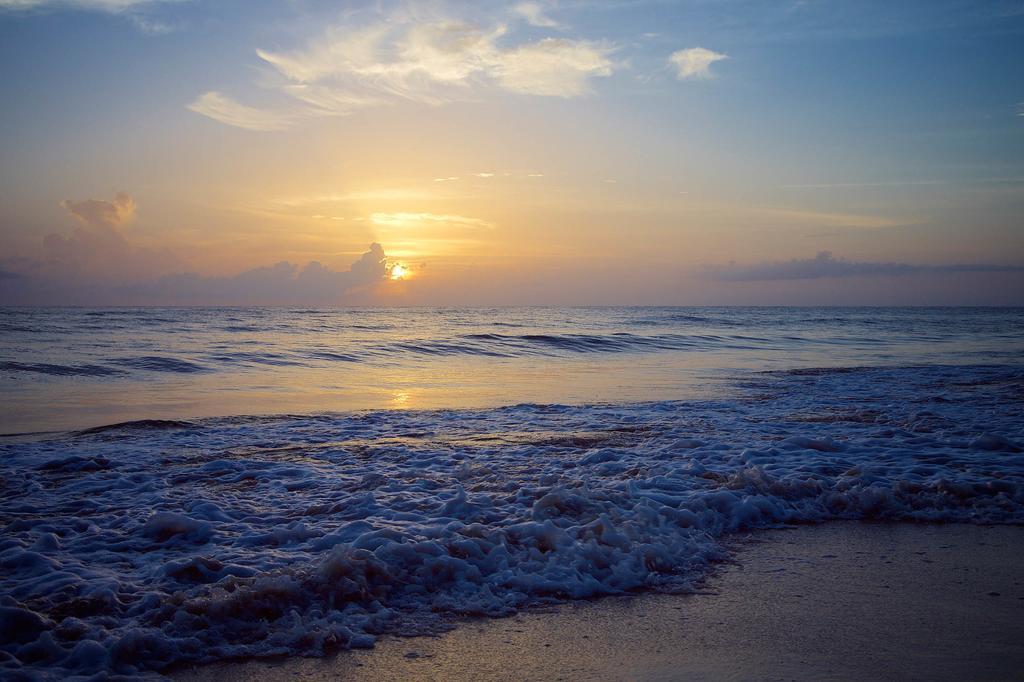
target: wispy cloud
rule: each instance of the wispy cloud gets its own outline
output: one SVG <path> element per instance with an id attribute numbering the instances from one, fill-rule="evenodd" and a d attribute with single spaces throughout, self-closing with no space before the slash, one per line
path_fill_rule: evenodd
<path id="1" fill-rule="evenodd" d="M 586 94 L 590 91 L 590 79 L 596 76 L 604 77 L 612 74 L 614 65 L 608 56 L 615 50 L 610 44 L 590 41 L 547 38 L 538 42 L 523 45 L 501 53 L 490 67 L 490 72 L 504 88 L 519 93 L 570 98 Z"/>
<path id="2" fill-rule="evenodd" d="M 0 9 L 30 9 L 50 7 L 67 7 L 105 11 L 117 11 L 137 6 L 165 2 L 169 0 L 0 0 Z"/>
<path id="3" fill-rule="evenodd" d="M 834 257 L 829 251 L 822 251 L 812 258 L 743 265 L 712 266 L 704 269 L 704 275 L 711 279 L 722 281 L 764 281 L 817 279 L 874 276 L 896 276 L 922 273 L 987 272 L 1024 272 L 1024 265 L 1007 265 L 976 263 L 928 265 L 920 265 L 898 262 L 878 262 L 854 261 Z"/>
<path id="4" fill-rule="evenodd" d="M 426 212 L 395 212 L 391 213 L 377 212 L 370 215 L 371 222 L 378 225 L 395 226 L 404 226 L 430 224 L 445 224 L 454 226 L 491 229 L 493 224 L 482 219 L 454 214 L 437 214 Z"/>
<path id="5" fill-rule="evenodd" d="M 846 188 L 879 188 L 890 187 L 923 186 L 941 185 L 948 184 L 944 181 L 938 180 L 921 180 L 919 181 L 864 182 L 813 183 L 783 185 L 782 187 L 786 189 L 823 189 Z"/>
<path id="6" fill-rule="evenodd" d="M 188 108 L 226 124 L 253 130 L 281 130 L 309 117 L 346 115 L 361 109 L 407 101 L 436 105 L 467 97 L 479 87 L 494 87 L 519 94 L 571 98 L 590 93 L 592 79 L 611 75 L 617 66 L 610 57 L 616 48 L 609 42 L 552 38 L 509 45 L 508 28 L 502 24 L 487 28 L 456 20 L 427 23 L 378 22 L 367 26 L 333 26 L 301 48 L 284 51 L 260 49 L 255 52 L 262 62 L 273 69 L 276 79 L 272 87 L 291 98 L 292 108 L 284 111 L 258 109 L 241 103 L 217 91 L 206 92 Z"/>
<path id="7" fill-rule="evenodd" d="M 121 16 L 126 19 L 141 32 L 152 35 L 159 35 L 169 33 L 177 28 L 176 22 L 153 16 L 153 10 L 160 5 L 176 3 L 182 0 L 0 0 L 0 11 L 19 12 L 69 10 L 100 12 Z"/>
<path id="8" fill-rule="evenodd" d="M 417 188 L 378 188 L 353 191 L 344 193 L 324 193 L 308 195 L 283 197 L 274 200 L 272 204 L 287 207 L 305 207 L 309 206 L 382 201 L 389 202 L 414 201 L 426 201 L 438 198 L 433 193 Z"/>
<path id="9" fill-rule="evenodd" d="M 544 7 L 538 2 L 522 2 L 514 6 L 513 12 L 532 26 L 543 28 L 560 28 L 561 24 L 548 16 Z"/>
<path id="10" fill-rule="evenodd" d="M 216 91 L 211 91 L 204 94 L 188 105 L 188 109 L 228 125 L 254 131 L 278 131 L 286 129 L 299 118 L 300 114 L 261 109 L 242 104 Z"/>
<path id="11" fill-rule="evenodd" d="M 701 47 L 695 47 L 676 51 L 670 55 L 669 62 L 676 67 L 678 79 L 709 78 L 713 76 L 709 68 L 717 61 L 727 59 L 728 55 L 720 53 Z"/>
<path id="12" fill-rule="evenodd" d="M 754 207 L 748 212 L 752 219 L 798 226 L 874 229 L 897 227 L 923 223 L 922 218 L 909 216 L 905 217 L 850 213 L 813 211 L 796 209 L 765 207 Z"/>

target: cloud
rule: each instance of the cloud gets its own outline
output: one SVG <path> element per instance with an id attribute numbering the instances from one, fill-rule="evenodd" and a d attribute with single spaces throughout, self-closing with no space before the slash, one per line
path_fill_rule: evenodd
<path id="1" fill-rule="evenodd" d="M 116 228 L 126 224 L 135 218 L 136 205 L 132 197 L 127 192 L 118 192 L 112 201 L 89 199 L 80 201 L 72 200 L 63 200 L 60 205 L 64 208 L 85 226 Z"/>
<path id="2" fill-rule="evenodd" d="M 18 275 L 17 281 L 5 280 L 4 298 L 7 302 L 20 304 L 69 302 L 71 297 L 90 289 L 115 286 L 168 273 L 182 266 L 181 260 L 173 253 L 165 249 L 154 249 L 130 243 L 122 229 L 135 219 L 136 203 L 128 193 L 120 192 L 111 200 L 93 199 L 62 201 L 61 205 L 77 223 L 69 233 L 53 232 L 42 238 L 37 257 L 5 257 L 0 265 L 5 271 Z M 51 299 L 41 295 L 45 291 L 62 292 Z"/>
<path id="3" fill-rule="evenodd" d="M 461 21 L 414 22 L 395 20 L 357 27 L 344 25 L 331 27 L 301 48 L 288 51 L 258 49 L 256 55 L 273 70 L 276 79 L 271 86 L 291 99 L 294 106 L 286 111 L 261 110 L 240 103 L 217 91 L 207 92 L 188 106 L 191 110 L 227 124 L 252 130 L 281 130 L 309 117 L 346 115 L 362 109 L 408 101 L 437 105 L 465 98 L 477 88 L 495 87 L 518 94 L 571 98 L 589 93 L 592 78 L 611 76 L 617 65 L 610 58 L 616 47 L 607 42 L 550 38 L 508 45 L 507 26 L 501 25 L 485 28 Z"/>
<path id="4" fill-rule="evenodd" d="M 204 94 L 187 106 L 188 109 L 228 125 L 254 131 L 279 131 L 288 128 L 296 119 L 296 115 L 260 109 L 241 104 L 216 91 L 211 91 Z"/>
<path id="5" fill-rule="evenodd" d="M 164 267 L 162 276 L 148 261 L 152 259 L 153 253 L 131 247 L 123 238 L 101 241 L 76 235 L 62 243 L 68 253 L 76 255 L 78 260 L 53 260 L 55 254 L 49 254 L 45 262 L 36 264 L 24 272 L 0 271 L 0 303 L 19 305 L 258 305 L 326 305 L 372 299 L 374 287 L 388 280 L 390 267 L 383 247 L 376 242 L 346 270 L 335 270 L 314 261 L 302 267 L 286 262 L 255 268 L 227 277 L 210 277 L 191 272 L 168 272 Z M 82 249 L 116 255 L 118 260 L 129 265 L 121 270 L 117 277 L 102 277 L 98 273 L 81 269 Z"/>
<path id="6" fill-rule="evenodd" d="M 678 79 L 701 78 L 709 78 L 713 76 L 710 70 L 711 65 L 718 61 L 727 59 L 728 55 L 720 53 L 701 47 L 695 47 L 676 51 L 670 55 L 669 62 L 677 68 L 677 75 Z"/>
<path id="7" fill-rule="evenodd" d="M 829 251 L 821 251 L 813 258 L 745 265 L 714 266 L 705 269 L 704 275 L 711 279 L 721 281 L 741 281 L 759 282 L 785 280 L 799 280 L 877 276 L 899 276 L 923 273 L 1010 272 L 1024 272 L 1024 265 L 970 264 L 916 265 L 897 262 L 867 262 L 853 261 L 834 257 Z"/>
<path id="8" fill-rule="evenodd" d="M 937 180 L 921 180 L 917 181 L 897 181 L 875 182 L 849 182 L 827 183 L 814 183 L 781 185 L 785 189 L 835 189 L 858 188 L 879 188 L 913 186 L 928 186 L 949 184 L 945 181 Z"/>
<path id="9" fill-rule="evenodd" d="M 0 302 L 7 304 L 294 304 L 338 303 L 387 279 L 390 267 L 383 247 L 376 242 L 346 270 L 335 270 L 314 261 L 304 266 L 283 262 L 271 266 L 255 268 L 230 277 L 211 277 L 189 272 L 183 261 L 169 251 L 149 249 L 132 243 L 121 230 L 136 216 L 136 203 L 128 193 L 120 192 L 110 201 L 97 199 L 67 200 L 60 203 L 78 223 L 70 234 L 52 233 L 43 238 L 41 258 L 6 258 L 0 265 Z M 423 219 L 472 221 L 458 216 L 433 216 L 429 214 L 411 214 Z"/>
<path id="10" fill-rule="evenodd" d="M 178 24 L 150 16 L 157 11 L 158 6 L 179 2 L 182 0 L 0 0 L 0 11 L 24 12 L 37 11 L 54 11 L 64 9 L 99 12 L 116 15 L 126 19 L 137 29 L 145 34 L 158 35 L 169 33 L 177 28 Z"/>
<path id="11" fill-rule="evenodd" d="M 804 225 L 817 227 L 877 229 L 891 227 L 898 227 L 922 223 L 922 218 L 909 216 L 884 216 L 848 213 L 832 213 L 794 209 L 769 207 L 756 207 L 746 212 L 753 220 L 777 224 Z"/>
<path id="12" fill-rule="evenodd" d="M 518 93 L 569 98 L 587 94 L 590 90 L 590 79 L 594 77 L 605 77 L 611 75 L 614 66 L 608 57 L 613 50 L 610 44 L 578 40 L 546 38 L 538 42 L 520 46 L 503 54 L 493 67 L 493 74 L 504 88 Z"/>
<path id="13" fill-rule="evenodd" d="M 230 277 L 207 277 L 192 273 L 166 275 L 153 281 L 140 283 L 120 292 L 121 296 L 130 296 L 137 300 L 170 304 L 203 304 L 236 305 L 253 304 L 286 305 L 290 304 L 309 305 L 338 303 L 387 280 L 390 269 L 386 254 L 381 244 L 375 242 L 346 270 L 334 270 L 314 260 L 303 267 L 287 262 L 280 262 L 275 265 L 251 269 Z"/>
<path id="14" fill-rule="evenodd" d="M 419 188 L 379 188 L 343 193 L 331 193 L 279 198 L 273 203 L 287 207 L 302 207 L 321 204 L 335 204 L 353 202 L 382 202 L 427 201 L 437 198 L 437 195 Z M 440 178 L 441 181 L 458 178 Z"/>
<path id="15" fill-rule="evenodd" d="M 166 0 L 0 0 L 0 9 L 30 9 L 54 7 L 66 7 L 102 11 L 115 12 L 142 5 L 153 4 Z"/>
<path id="16" fill-rule="evenodd" d="M 494 227 L 492 223 L 481 219 L 454 214 L 435 214 L 427 212 L 397 212 L 391 213 L 377 212 L 370 215 L 371 222 L 378 225 L 395 226 L 431 224 L 442 223 L 455 226 L 490 229 Z"/>
<path id="17" fill-rule="evenodd" d="M 82 278 L 112 282 L 123 281 L 165 272 L 180 265 L 180 261 L 172 254 L 164 250 L 154 250 L 133 245 L 124 236 L 122 229 L 136 218 L 137 206 L 131 195 L 125 192 L 118 192 L 112 200 L 91 199 L 81 200 L 63 200 L 60 205 L 79 223 L 70 235 L 52 233 L 45 236 L 42 242 L 42 260 L 28 264 L 29 271 L 52 280 L 67 281 Z"/>
<path id="18" fill-rule="evenodd" d="M 547 16 L 543 7 L 537 2 L 521 2 L 513 7 L 513 13 L 517 15 L 527 22 L 531 26 L 542 28 L 560 28 L 561 24 Z"/>

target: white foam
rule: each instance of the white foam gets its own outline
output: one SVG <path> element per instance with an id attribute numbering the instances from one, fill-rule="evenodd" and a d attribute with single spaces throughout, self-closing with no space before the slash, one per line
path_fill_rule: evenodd
<path id="1" fill-rule="evenodd" d="M 747 397 L 735 400 L 565 407 L 524 405 L 484 411 L 391 412 L 301 418 L 223 419 L 178 428 L 110 430 L 3 446 L 0 470 L 4 487 L 0 513 L 7 524 L 0 540 L 0 671 L 55 678 L 109 672 L 129 675 L 177 664 L 246 656 L 319 655 L 337 648 L 370 646 L 379 633 L 424 633 L 448 626 L 455 614 L 505 616 L 527 605 L 646 589 L 688 590 L 723 553 L 717 539 L 742 529 L 835 519 L 1024 523 L 1024 426 L 1020 370 L 1005 367 L 951 368 L 934 367 L 761 375 L 747 384 Z"/>

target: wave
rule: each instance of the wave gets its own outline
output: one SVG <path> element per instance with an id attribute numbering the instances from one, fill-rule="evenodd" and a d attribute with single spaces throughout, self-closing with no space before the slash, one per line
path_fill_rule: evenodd
<path id="1" fill-rule="evenodd" d="M 164 356 L 141 356 L 137 357 L 119 358 L 110 361 L 118 365 L 143 370 L 150 371 L 176 373 L 193 373 L 211 371 L 208 367 L 183 359 Z"/>
<path id="2" fill-rule="evenodd" d="M 126 373 L 120 370 L 106 366 L 93 364 L 71 365 L 66 365 L 46 363 L 26 363 L 10 361 L 0 361 L 0 371 L 19 372 L 41 374 L 56 376 L 89 376 L 96 377 L 121 375 Z"/>
<path id="3" fill-rule="evenodd" d="M 266 371 L 289 366 L 323 368 L 335 363 L 422 363 L 444 358 L 565 358 L 605 354 L 724 352 L 739 356 L 761 351 L 778 366 L 815 362 L 824 364 L 841 353 L 842 361 L 893 362 L 926 354 L 937 361 L 974 362 L 1011 358 L 1024 347 L 1020 309 L 987 310 L 764 308 L 531 308 L 460 310 L 364 310 L 226 309 L 7 310 L 0 324 L 0 372 L 22 382 L 41 375 L 146 380 L 153 371 L 167 374 Z"/>
<path id="4" fill-rule="evenodd" d="M 317 351 L 310 351 L 306 354 L 310 357 L 332 361 L 345 362 L 358 362 L 361 360 L 354 355 L 324 350 Z"/>
<path id="5" fill-rule="evenodd" d="M 72 376 L 112 377 L 124 375 L 132 370 L 184 374 L 233 370 L 242 367 L 276 367 L 299 366 L 312 367 L 324 362 L 369 363 L 406 358 L 473 356 L 495 358 L 562 357 L 586 354 L 729 351 L 738 352 L 756 350 L 791 352 L 802 347 L 875 349 L 891 344 L 891 340 L 859 335 L 819 338 L 782 332 L 774 334 L 700 333 L 671 333 L 645 334 L 628 331 L 578 333 L 509 333 L 498 331 L 481 331 L 448 337 L 404 338 L 384 343 L 373 339 L 344 339 L 335 346 L 278 346 L 279 350 L 245 351 L 245 347 L 267 347 L 261 339 L 215 343 L 197 355 L 202 363 L 191 358 L 162 355 L 119 356 L 120 348 L 110 345 L 111 357 L 102 364 L 86 363 L 75 365 L 0 361 L 0 371 Z M 919 343 L 935 342 L 933 338 L 918 334 L 908 340 Z"/>
<path id="6" fill-rule="evenodd" d="M 470 334 L 462 337 L 471 341 L 491 343 L 498 347 L 522 353 L 540 352 L 595 353 L 637 352 L 667 350 L 708 350 L 724 348 L 743 349 L 757 345 L 768 346 L 774 342 L 764 337 L 736 335 L 677 334 L 641 335 L 628 332 L 615 332 L 608 334 L 537 334 L 507 335 L 495 333 Z"/>
<path id="7" fill-rule="evenodd" d="M 193 428 L 198 425 L 193 422 L 182 420 L 150 419 L 143 419 L 97 426 L 76 431 L 72 435 L 87 436 L 117 432 L 137 432 L 160 431 L 171 429 Z"/>
<path id="8" fill-rule="evenodd" d="M 213 361 L 230 365 L 242 364 L 255 365 L 288 366 L 302 365 L 303 361 L 285 353 L 261 352 L 231 352 L 227 353 L 210 354 L 209 359 Z"/>
<path id="9" fill-rule="evenodd" d="M 146 421 L 112 425 L 73 437 L 0 444 L 0 518 L 6 522 L 0 542 L 0 672 L 7 676 L 136 675 L 182 663 L 277 655 L 321 655 L 340 648 L 370 646 L 380 633 L 421 634 L 440 631 L 465 615 L 504 616 L 531 605 L 642 590 L 686 591 L 725 553 L 721 539 L 748 529 L 835 519 L 1024 524 L 1024 422 L 1019 418 L 1024 375 L 1016 366 L 849 368 L 754 375 L 733 399 L 590 405 L 519 405 L 494 409 L 212 419 L 196 422 Z"/>

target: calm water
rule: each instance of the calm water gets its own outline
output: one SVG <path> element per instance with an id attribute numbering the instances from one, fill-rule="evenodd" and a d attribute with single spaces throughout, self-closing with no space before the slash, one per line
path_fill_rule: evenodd
<path id="1" fill-rule="evenodd" d="M 706 396 L 722 389 L 719 380 L 750 371 L 812 367 L 927 364 L 1015 364 L 1024 357 L 1024 309 L 820 308 L 564 308 L 408 309 L 153 308 L 147 309 L 6 309 L 0 312 L 0 377 L 5 408 L 0 416 L 0 432 L 8 433 L 85 427 L 144 418 L 166 419 L 247 414 L 307 413 L 358 409 L 483 407 L 524 402 L 551 403 L 621 402 Z"/>

